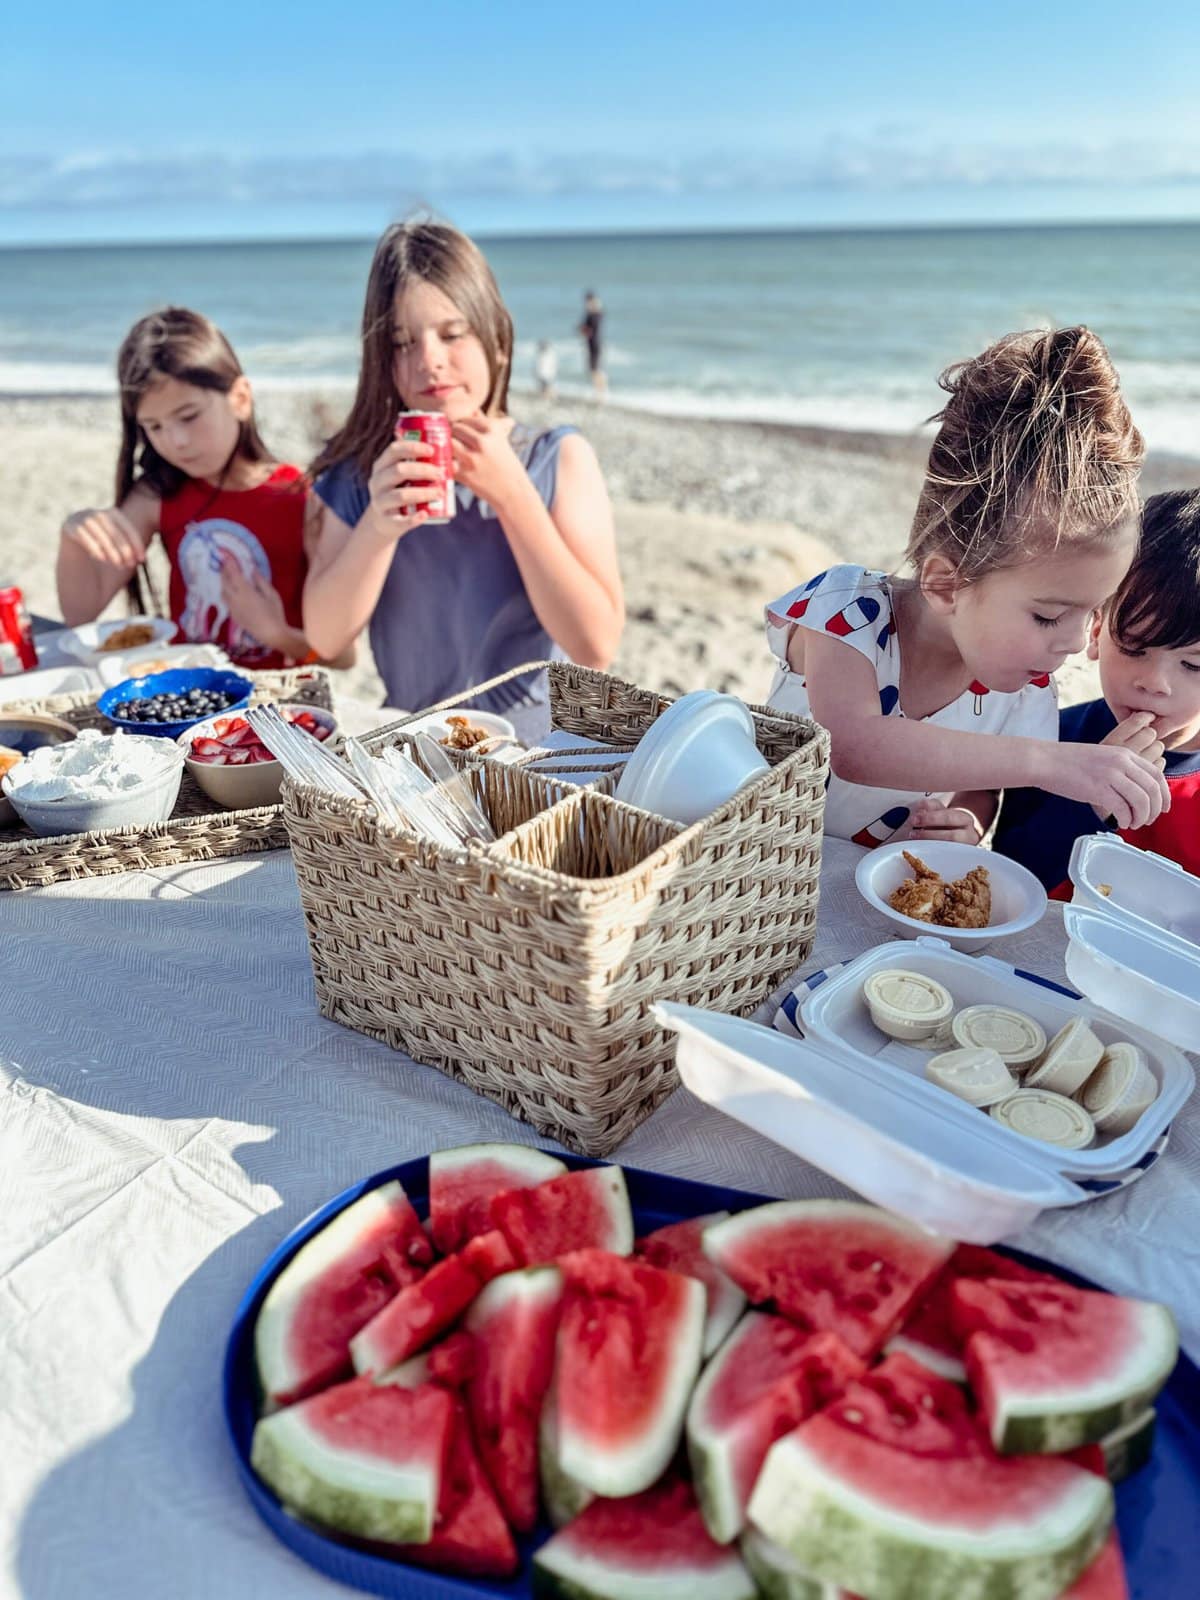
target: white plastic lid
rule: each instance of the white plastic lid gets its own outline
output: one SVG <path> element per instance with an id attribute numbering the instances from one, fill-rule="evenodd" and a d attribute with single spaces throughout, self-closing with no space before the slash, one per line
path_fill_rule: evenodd
<path id="1" fill-rule="evenodd" d="M 1114 1016 L 1136 1024 L 1186 1050 L 1195 1049 L 1200 1037 L 1200 965 L 1195 948 L 1187 941 L 1139 927 L 1127 919 L 1083 907 L 1064 906 L 1064 922 L 1069 941 L 1066 959 L 1068 977 L 1083 994 Z"/>

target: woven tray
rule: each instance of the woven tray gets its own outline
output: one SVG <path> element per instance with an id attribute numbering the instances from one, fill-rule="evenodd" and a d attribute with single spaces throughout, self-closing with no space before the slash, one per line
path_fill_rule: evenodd
<path id="1" fill-rule="evenodd" d="M 233 811 L 217 808 L 185 768 L 175 808 L 169 820 L 151 825 L 40 838 L 24 825 L 0 827 L 0 891 L 41 887 L 60 881 L 170 866 L 181 863 L 289 847 L 280 805 Z M 275 700 L 333 708 L 328 675 L 321 669 L 307 668 L 278 672 L 246 673 L 256 683 L 252 701 Z M 32 712 L 57 716 L 77 726 L 111 729 L 112 725 L 97 709 L 95 693 L 68 695 L 5 705 L 4 712 Z"/>
<path id="2" fill-rule="evenodd" d="M 576 789 L 513 765 L 467 757 L 462 764 L 500 835 L 494 844 L 447 850 L 382 822 L 368 805 L 284 781 L 284 799 L 321 1013 L 447 1072 L 573 1149 L 596 1156 L 610 1153 L 675 1087 L 674 1041 L 649 1018 L 651 1002 L 670 999 L 747 1014 L 809 956 L 815 931 L 827 748 L 825 732 L 798 717 L 752 707 L 758 743 L 773 767 L 713 814 L 688 828 L 622 804 L 610 796 L 613 779 Z M 549 665 L 554 726 L 617 744 L 632 745 L 671 700 L 600 673 L 561 662 Z M 403 721 L 370 736 L 373 747 L 405 739 Z"/>

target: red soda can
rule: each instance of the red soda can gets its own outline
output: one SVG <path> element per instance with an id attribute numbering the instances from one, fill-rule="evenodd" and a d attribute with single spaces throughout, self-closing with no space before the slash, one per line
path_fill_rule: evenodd
<path id="1" fill-rule="evenodd" d="M 14 585 L 0 586 L 0 638 L 8 642 L 15 651 L 22 670 L 31 670 L 38 666 L 38 657 L 29 617 L 21 589 Z"/>
<path id="2" fill-rule="evenodd" d="M 429 524 L 447 523 L 454 517 L 456 510 L 453 468 L 451 423 L 444 414 L 405 411 L 399 414 L 395 428 L 396 439 L 415 440 L 431 447 L 433 452 L 431 457 L 422 458 L 440 470 L 443 476 L 443 496 L 439 499 L 433 499 L 425 503 Z"/>

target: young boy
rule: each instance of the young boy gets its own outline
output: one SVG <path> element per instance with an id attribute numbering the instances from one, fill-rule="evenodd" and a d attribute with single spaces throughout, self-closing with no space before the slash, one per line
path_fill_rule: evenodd
<path id="1" fill-rule="evenodd" d="M 1200 876 L 1200 490 L 1161 493 L 1146 501 L 1139 551 L 1114 600 L 1093 625 L 1087 654 L 1099 663 L 1103 699 L 1065 709 L 1059 714 L 1062 740 L 1127 745 L 1152 760 L 1162 759 L 1172 804 L 1152 825 L 1121 834 L 1128 842 L 1173 860 Z M 1078 835 L 1104 830 L 1108 823 L 1087 805 L 1031 789 L 1018 789 L 1005 794 L 993 848 L 1021 863 L 1037 875 L 1049 892 L 1064 889 L 1071 849 Z"/>

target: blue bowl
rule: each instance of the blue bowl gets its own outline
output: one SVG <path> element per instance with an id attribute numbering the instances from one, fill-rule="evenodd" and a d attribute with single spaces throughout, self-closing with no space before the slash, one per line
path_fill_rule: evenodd
<path id="1" fill-rule="evenodd" d="M 254 686 L 250 679 L 230 670 L 202 667 L 173 669 L 124 681 L 107 690 L 98 700 L 97 708 L 117 728 L 129 733 L 160 737 L 174 737 L 217 714 L 232 713 L 248 705 Z M 184 694 L 196 688 L 212 692 L 223 692 L 236 696 L 220 713 L 209 710 L 199 711 L 195 717 L 178 721 L 153 723 L 133 721 L 114 715 L 114 708 L 127 700 L 150 697 L 163 693 Z"/>

